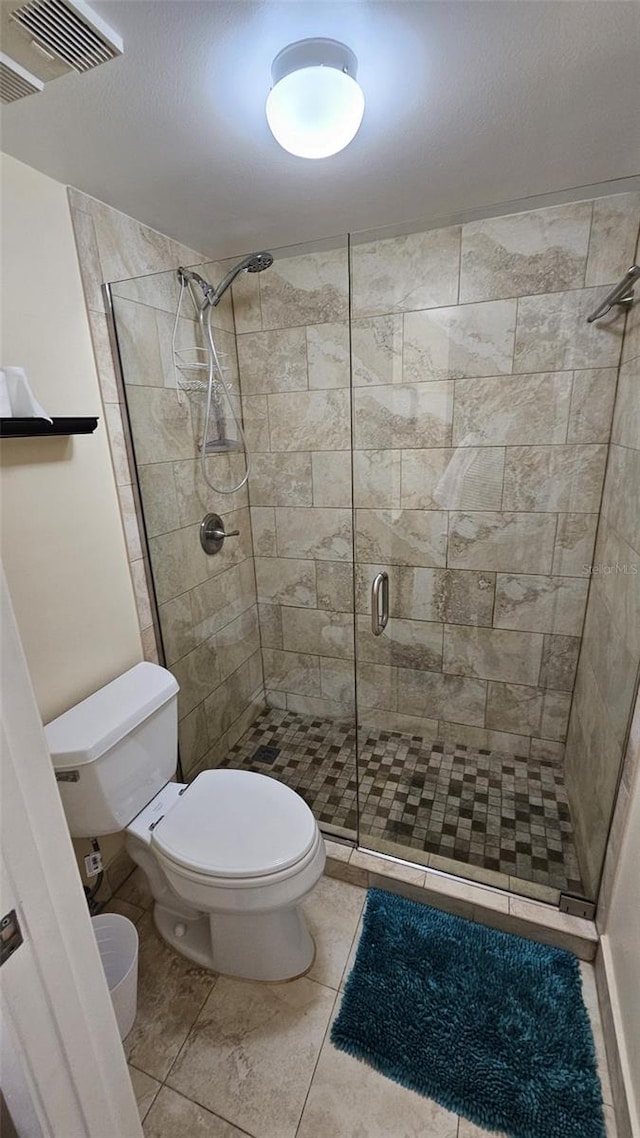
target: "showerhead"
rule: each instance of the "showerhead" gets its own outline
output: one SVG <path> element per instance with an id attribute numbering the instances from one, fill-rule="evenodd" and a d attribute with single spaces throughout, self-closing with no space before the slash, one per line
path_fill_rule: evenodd
<path id="1" fill-rule="evenodd" d="M 248 259 L 248 263 L 244 266 L 247 272 L 252 273 L 260 272 L 272 266 L 274 258 L 269 252 L 259 252 L 251 255 Z"/>
<path id="2" fill-rule="evenodd" d="M 201 311 L 209 305 L 213 307 L 217 306 L 225 293 L 238 275 L 242 272 L 257 273 L 269 268 L 273 263 L 273 255 L 268 252 L 263 251 L 250 254 L 233 267 L 227 274 L 217 288 L 214 288 L 197 273 L 182 267 L 178 268 L 178 279 L 184 284 L 195 282 L 200 285 L 204 294 L 204 300 Z"/>
<path id="3" fill-rule="evenodd" d="M 208 303 L 212 306 L 216 306 L 221 301 L 222 297 L 238 275 L 242 272 L 257 273 L 269 268 L 273 263 L 273 256 L 269 253 L 264 251 L 250 254 L 231 269 L 216 289 L 207 296 Z"/>

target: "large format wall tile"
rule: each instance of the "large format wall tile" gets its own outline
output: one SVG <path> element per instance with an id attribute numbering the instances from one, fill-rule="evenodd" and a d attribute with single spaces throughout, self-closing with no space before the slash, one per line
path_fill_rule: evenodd
<path id="1" fill-rule="evenodd" d="M 352 503 L 352 451 L 322 451 L 312 454 L 313 505 L 323 507 L 350 507 Z"/>
<path id="2" fill-rule="evenodd" d="M 252 457 L 251 484 L 251 506 L 312 506 L 313 497 L 311 457 L 306 453 L 288 453 L 254 453 Z"/>
<path id="3" fill-rule="evenodd" d="M 160 462 L 138 467 L 138 474 L 147 534 L 149 538 L 180 528 L 180 523 L 178 501 L 174 476 L 174 465 L 170 462 Z"/>
<path id="4" fill-rule="evenodd" d="M 616 401 L 615 414 L 612 431 L 612 442 L 617 445 L 638 449 L 640 445 L 640 400 L 637 395 L 640 382 L 640 360 L 636 359 L 624 363 L 620 369 Z"/>
<path id="5" fill-rule="evenodd" d="M 398 709 L 401 713 L 446 720 L 483 727 L 486 696 L 486 681 L 453 675 L 401 668 L 398 673 Z"/>
<path id="6" fill-rule="evenodd" d="M 248 333 L 237 338 L 238 359 L 243 395 L 248 396 L 258 394 L 306 390 L 308 386 L 307 373 L 307 351 L 305 330 L 302 326 L 274 331 Z"/>
<path id="7" fill-rule="evenodd" d="M 356 556 L 358 561 L 369 563 L 380 561 L 390 564 L 421 566 L 445 566 L 447 520 L 445 512 L 410 510 L 356 510 Z"/>
<path id="8" fill-rule="evenodd" d="M 460 300 L 464 302 L 563 290 L 582 286 L 588 247 L 592 212 L 592 202 L 581 202 L 472 222 L 463 226 L 462 237 Z"/>
<path id="9" fill-rule="evenodd" d="M 452 304 L 457 300 L 460 241 L 460 227 L 452 227 L 395 237 L 363 242 L 357 239 L 352 242 L 352 311 L 355 318 L 373 315 Z"/>
<path id="10" fill-rule="evenodd" d="M 543 652 L 539 683 L 541 687 L 570 692 L 573 691 L 581 641 L 580 636 L 552 635 L 546 634 L 544 638 Z"/>
<path id="11" fill-rule="evenodd" d="M 588 369 L 574 372 L 571 400 L 571 409 L 567 437 L 568 443 L 607 443 L 610 436 L 614 402 L 616 395 L 616 368 L 608 369 Z M 640 438 L 640 425 L 638 434 Z"/>
<path id="12" fill-rule="evenodd" d="M 353 451 L 353 473 L 355 506 L 367 508 L 399 507 L 401 503 L 401 451 L 384 449 L 378 450 Z M 440 450 L 430 452 L 415 452 L 422 455 L 427 454 L 440 455 Z M 407 507 L 411 506 L 411 502 L 406 502 Z"/>
<path id="13" fill-rule="evenodd" d="M 590 571 L 589 567 L 592 562 L 599 514 L 561 513 L 558 517 L 552 572 L 557 575 L 572 576 L 588 576 Z"/>
<path id="14" fill-rule="evenodd" d="M 268 396 L 268 411 L 270 426 L 270 446 L 272 451 L 301 451 L 348 450 L 351 444 L 349 391 L 344 390 L 329 390 L 304 393 L 277 394 Z"/>
<path id="15" fill-rule="evenodd" d="M 448 382 L 427 384 L 410 384 L 357 388 L 353 392 L 354 404 L 355 444 L 358 450 L 438 447 L 449 445 L 453 405 L 453 384 Z"/>
<path id="16" fill-rule="evenodd" d="M 571 401 L 572 378 L 570 371 L 516 376 L 456 380 L 453 429 L 453 441 L 455 446 L 532 444 L 537 443 L 561 443 L 565 441 Z"/>
<path id="17" fill-rule="evenodd" d="M 141 465 L 195 457 L 197 452 L 191 418 L 189 401 L 179 404 L 175 389 L 145 386 L 132 386 L 127 388 L 127 401 L 133 431 L 137 463 Z"/>
<path id="18" fill-rule="evenodd" d="M 613 319 L 587 324 L 587 317 L 602 299 L 602 289 L 585 289 L 565 292 L 522 297 L 519 302 L 513 371 L 526 373 L 547 370 L 559 370 L 618 366 L 622 336 L 622 326 L 619 320 Z"/>
<path id="19" fill-rule="evenodd" d="M 289 652 L 306 652 L 328 657 L 353 658 L 354 653 L 353 638 L 353 616 L 349 613 L 335 612 L 318 609 L 290 608 L 282 608 L 283 648 Z"/>
<path id="20" fill-rule="evenodd" d="M 598 541 L 594 558 L 595 573 L 592 583 L 592 591 L 606 608 L 615 631 L 614 639 L 620 638 L 632 654 L 640 658 L 640 553 L 633 550 L 631 546 L 612 529 L 606 517 L 602 517 L 598 533 Z"/>
<path id="21" fill-rule="evenodd" d="M 209 638 L 222 627 L 256 603 L 256 592 L 252 561 L 248 559 L 237 565 L 230 568 L 219 575 L 210 578 L 192 590 L 191 599 L 195 633 L 199 641 Z"/>
<path id="22" fill-rule="evenodd" d="M 404 315 L 403 356 L 403 382 L 419 382 L 507 374 L 512 370 L 516 309 L 516 301 L 506 300 L 413 312 Z"/>
<path id="23" fill-rule="evenodd" d="M 348 561 L 352 559 L 352 517 L 350 509 L 317 507 L 312 509 L 298 508 L 276 508 L 276 525 L 278 553 L 280 557 L 289 558 L 337 561 Z"/>
<path id="24" fill-rule="evenodd" d="M 405 668 L 439 671 L 442 666 L 443 624 L 393 618 L 389 620 L 383 636 L 375 637 L 372 632 L 370 619 L 360 615 L 357 619 L 358 659 L 363 662 L 383 664 Z"/>
<path id="25" fill-rule="evenodd" d="M 392 314 L 351 321 L 351 355 L 352 381 L 354 386 L 383 385 L 402 382 L 402 335 L 403 331 L 402 316 Z"/>
<path id="26" fill-rule="evenodd" d="M 350 382 L 349 331 L 347 323 L 334 323 L 330 324 L 309 325 L 306 329 L 308 368 L 308 384 L 310 389 L 349 388 Z"/>
<path id="27" fill-rule="evenodd" d="M 320 669 L 318 656 L 305 653 L 289 652 L 264 648 L 262 653 L 266 687 L 309 696 L 317 695 L 320 689 Z"/>
<path id="28" fill-rule="evenodd" d="M 640 192 L 614 195 L 596 199 L 593 204 L 593 219 L 586 272 L 585 285 L 615 284 L 633 263 L 640 222 Z"/>
<path id="29" fill-rule="evenodd" d="M 556 526 L 556 516 L 536 513 L 479 512 L 475 513 L 452 513 L 450 517 L 448 562 L 453 568 L 493 570 L 510 572 L 548 573 L 551 569 Z"/>
<path id="30" fill-rule="evenodd" d="M 588 580 L 581 578 L 498 574 L 496 581 L 496 597 L 494 617 L 494 627 L 536 632 L 544 632 L 580 636 L 581 632 L 588 589 Z"/>
<path id="31" fill-rule="evenodd" d="M 300 255 L 277 257 L 272 267 L 260 277 L 260 294 L 263 329 L 289 328 L 295 325 L 306 325 L 348 320 L 348 268 L 346 247 Z"/>
<path id="32" fill-rule="evenodd" d="M 632 449 L 613 445 L 610 450 L 609 462 L 602 504 L 602 512 L 611 528 L 631 545 L 634 550 L 640 553 L 640 449 Z"/>
<path id="33" fill-rule="evenodd" d="M 315 607 L 317 602 L 315 561 L 306 559 L 282 558 L 267 558 L 255 556 L 255 565 L 258 599 L 259 603 L 288 605 L 295 607 Z"/>
<path id="34" fill-rule="evenodd" d="M 316 567 L 317 602 L 318 607 L 333 611 L 354 613 L 354 565 L 350 562 L 317 561 Z"/>
<path id="35" fill-rule="evenodd" d="M 538 446 L 510 447 L 506 448 L 503 506 L 504 510 L 516 510 L 552 512 L 578 512 L 593 513 L 599 510 L 608 447 L 599 445 L 566 445 L 562 446 Z"/>
<path id="36" fill-rule="evenodd" d="M 407 450 L 402 452 L 402 483 L 401 506 L 412 509 L 497 510 L 501 509 L 504 463 L 504 448 L 493 447 L 440 448 L 427 450 Z"/>
<path id="37" fill-rule="evenodd" d="M 497 629 L 456 625 L 447 625 L 445 629 L 444 644 L 443 671 L 453 674 L 471 676 L 484 679 L 501 680 L 524 684 L 538 684 L 543 640 L 542 636 L 534 633 L 505 631 Z"/>

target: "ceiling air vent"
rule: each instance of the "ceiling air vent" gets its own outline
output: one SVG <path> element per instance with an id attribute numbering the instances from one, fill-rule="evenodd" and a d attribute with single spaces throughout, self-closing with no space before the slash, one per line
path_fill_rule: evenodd
<path id="1" fill-rule="evenodd" d="M 0 98 L 3 103 L 10 103 L 31 94 L 41 91 L 44 86 L 43 82 L 5 54 L 0 52 Z"/>
<path id="2" fill-rule="evenodd" d="M 13 9 L 11 16 L 33 39 L 44 52 L 56 57 L 77 72 L 85 72 L 118 56 L 123 50 L 122 39 L 81 0 L 29 0 L 24 4 Z"/>

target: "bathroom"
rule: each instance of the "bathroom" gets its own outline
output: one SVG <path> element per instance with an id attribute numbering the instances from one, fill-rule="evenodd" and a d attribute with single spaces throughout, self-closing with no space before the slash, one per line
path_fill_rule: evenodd
<path id="1" fill-rule="evenodd" d="M 67 433 L 2 438 L 2 557 L 26 686 L 39 724 L 49 725 L 143 661 L 173 676 L 178 754 L 172 746 L 165 783 L 193 787 L 276 785 L 280 803 L 303 803 L 327 855 L 316 886 L 301 905 L 316 948 L 288 985 L 231 979 L 160 924 L 147 877 L 122 828 L 73 832 L 73 853 L 44 739 L 46 774 L 34 766 L 31 794 L 53 816 L 47 858 L 39 848 L 47 898 L 58 896 L 59 965 L 94 992 L 91 927 L 81 887 L 90 893 L 91 913 L 118 913 L 136 925 L 140 946 L 137 1019 L 124 1044 L 127 1065 L 103 993 L 101 1038 L 93 1043 L 102 1089 L 78 1123 L 50 1133 L 476 1138 L 525 1132 L 435 1091 L 416 1094 L 415 1080 L 385 1077 L 330 1039 L 345 983 L 354 965 L 368 890 L 579 957 L 583 997 L 593 1021 L 607 1135 L 639 1133 L 638 818 L 640 715 L 639 289 L 627 272 L 639 262 L 638 27 L 635 5 L 578 3 L 164 3 L 91 5 L 116 45 L 109 60 L 83 75 L 38 56 L 23 29 L 3 13 L 3 40 L 12 55 L 45 86 L 3 108 L 3 365 L 22 366 L 45 415 L 75 420 Z M 293 64 L 287 45 L 326 36 L 323 73 L 356 77 L 365 115 L 340 151 L 314 160 L 288 152 L 264 106 Z M 211 790 L 226 841 L 262 825 L 243 790 L 236 808 Z M 35 947 L 34 878 L 2 913 L 21 906 Z M 88 1077 L 90 1050 L 78 1048 L 69 1076 L 70 1097 Z M 3 712 L 27 733 L 3 666 Z M 102 873 L 87 877 L 85 860 L 98 842 Z M 15 1032 L 26 1030 L 7 992 Z"/>

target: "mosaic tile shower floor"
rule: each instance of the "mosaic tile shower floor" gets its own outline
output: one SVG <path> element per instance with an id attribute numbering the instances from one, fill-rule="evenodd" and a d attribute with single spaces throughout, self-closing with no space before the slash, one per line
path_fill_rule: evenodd
<path id="1" fill-rule="evenodd" d="M 431 854 L 563 892 L 582 893 L 562 768 L 552 761 L 532 761 L 525 758 L 437 742 L 398 732 L 367 729 L 360 736 L 360 844 L 396 854 L 426 864 Z M 290 712 L 271 709 L 262 712 L 221 765 L 227 767 L 249 769 L 275 777 L 301 794 L 316 816 L 332 833 L 355 838 L 357 825 L 355 752 L 356 734 L 355 724 L 300 716 Z"/>

